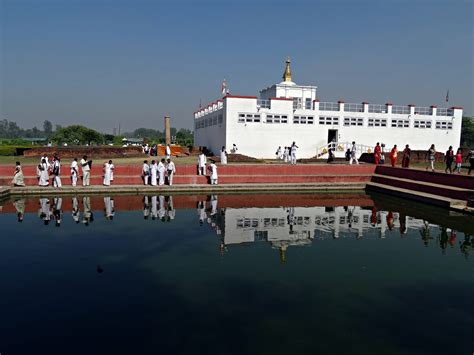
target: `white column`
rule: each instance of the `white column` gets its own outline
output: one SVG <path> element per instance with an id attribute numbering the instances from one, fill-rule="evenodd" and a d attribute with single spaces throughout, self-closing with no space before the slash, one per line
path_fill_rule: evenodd
<path id="1" fill-rule="evenodd" d="M 368 113 L 369 112 L 368 107 L 369 107 L 369 103 L 367 102 L 362 102 L 363 107 L 363 111 L 364 113 Z"/>
<path id="2" fill-rule="evenodd" d="M 392 108 L 393 104 L 391 102 L 387 102 L 386 105 L 386 110 L 387 114 L 391 114 L 392 112 Z"/>

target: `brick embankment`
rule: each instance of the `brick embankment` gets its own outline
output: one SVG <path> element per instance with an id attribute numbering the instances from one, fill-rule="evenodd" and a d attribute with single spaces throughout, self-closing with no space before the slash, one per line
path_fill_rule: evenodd
<path id="1" fill-rule="evenodd" d="M 396 168 L 385 166 L 377 166 L 371 181 L 367 183 L 367 190 L 377 191 L 392 195 L 419 201 L 460 211 L 473 213 L 472 202 L 474 198 L 474 177 L 472 176 L 432 172 L 416 169 L 410 169 Z"/>
<path id="2" fill-rule="evenodd" d="M 218 166 L 219 185 L 258 184 L 287 184 L 291 185 L 300 184 L 353 184 L 360 185 L 368 182 L 375 169 L 373 165 L 348 166 L 344 165 L 291 165 L 243 164 L 241 165 Z M 197 166 L 187 165 L 189 166 L 178 166 L 174 181 L 174 185 L 204 185 L 209 184 L 209 176 L 197 176 Z M 114 172 L 114 185 L 142 185 L 141 174 L 141 166 L 117 166 Z M 37 186 L 36 166 L 23 166 L 26 186 Z M 11 178 L 12 168 L 2 166 L 0 170 L 0 185 L 7 186 L 11 184 Z M 94 165 L 91 172 L 91 185 L 102 185 L 102 171 L 100 167 L 94 168 Z M 70 186 L 69 169 L 62 167 L 62 181 L 64 186 Z"/>

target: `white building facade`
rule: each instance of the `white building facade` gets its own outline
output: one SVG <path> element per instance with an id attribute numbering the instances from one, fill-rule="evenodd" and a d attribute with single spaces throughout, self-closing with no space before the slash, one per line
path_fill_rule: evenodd
<path id="1" fill-rule="evenodd" d="M 384 143 L 388 151 L 395 143 L 401 151 L 407 143 L 412 150 L 427 150 L 431 144 L 435 144 L 436 150 L 444 152 L 450 145 L 456 150 L 460 144 L 463 107 L 439 108 L 435 106 L 425 107 L 418 107 L 413 104 L 402 106 L 394 105 L 390 102 L 383 104 L 332 102 L 320 102 L 316 96 L 317 87 L 298 85 L 291 81 L 290 61 L 287 60 L 282 82 L 262 90 L 259 96 L 238 96 L 229 94 L 194 113 L 194 141 L 196 146 L 204 146 L 217 155 L 224 145 L 228 152 L 234 143 L 238 148 L 238 153 L 257 158 L 272 159 L 278 147 L 290 146 L 293 141 L 298 145 L 297 158 L 308 158 L 325 155 L 330 142 L 337 151 L 344 152 L 352 140 L 363 147 L 359 152 L 370 152 L 377 142 Z"/>

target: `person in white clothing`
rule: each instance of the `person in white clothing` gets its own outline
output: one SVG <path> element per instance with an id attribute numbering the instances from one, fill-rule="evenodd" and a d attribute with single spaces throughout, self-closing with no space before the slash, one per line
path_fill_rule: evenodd
<path id="1" fill-rule="evenodd" d="M 103 185 L 106 186 L 110 186 L 110 182 L 111 166 L 112 165 L 107 162 L 105 162 L 103 166 Z"/>
<path id="2" fill-rule="evenodd" d="M 54 158 L 52 170 L 53 176 L 54 174 L 53 181 L 53 186 L 56 187 L 62 187 L 62 183 L 60 177 L 60 166 L 61 168 L 60 160 L 58 156 L 54 156 Z"/>
<path id="3" fill-rule="evenodd" d="M 72 200 L 72 217 L 75 222 L 78 223 L 80 222 L 80 214 L 79 203 L 77 197 L 73 197 Z M 77 162 L 77 159 L 76 160 Z"/>
<path id="4" fill-rule="evenodd" d="M 165 181 L 165 171 L 166 173 L 165 159 L 161 159 L 161 160 L 158 165 L 158 170 L 159 178 L 158 185 L 164 185 Z"/>
<path id="5" fill-rule="evenodd" d="M 354 142 L 352 142 L 351 152 L 349 164 L 352 165 L 352 164 L 354 160 L 356 164 L 359 164 L 357 157 L 357 150 L 356 143 Z"/>
<path id="6" fill-rule="evenodd" d="M 93 161 L 87 160 L 87 156 L 85 154 L 81 160 L 80 164 L 82 168 L 83 178 L 83 186 L 89 186 L 90 184 L 90 170 L 92 162 Z"/>
<path id="7" fill-rule="evenodd" d="M 40 160 L 40 164 L 41 164 L 43 159 L 44 159 L 47 165 L 48 170 L 50 166 L 49 159 L 46 153 L 44 153 Z"/>
<path id="8" fill-rule="evenodd" d="M 275 154 L 276 156 L 277 161 L 279 159 L 281 159 L 282 151 L 281 146 L 279 146 Z"/>
<path id="9" fill-rule="evenodd" d="M 77 158 L 74 158 L 74 159 L 72 162 L 70 167 L 71 171 L 71 182 L 72 186 L 76 186 L 77 185 L 78 171 L 78 165 Z"/>
<path id="10" fill-rule="evenodd" d="M 167 171 L 168 178 L 168 182 L 169 186 L 172 186 L 173 182 L 173 177 L 176 172 L 176 168 L 174 162 L 171 161 L 171 159 L 168 159 L 166 167 Z"/>
<path id="11" fill-rule="evenodd" d="M 296 144 L 297 143 L 293 142 L 290 149 L 291 159 L 291 164 L 294 165 L 296 164 L 296 149 L 299 148 Z"/>
<path id="12" fill-rule="evenodd" d="M 151 181 L 151 185 L 154 186 L 158 185 L 157 184 L 157 179 L 158 167 L 155 160 L 152 160 L 150 168 Z"/>
<path id="13" fill-rule="evenodd" d="M 151 212 L 152 220 L 154 220 L 156 219 L 158 215 L 158 210 L 157 197 L 156 195 L 151 197 Z"/>
<path id="14" fill-rule="evenodd" d="M 207 160 L 205 155 L 202 151 L 201 153 L 198 157 L 198 175 L 205 175 L 206 164 Z"/>
<path id="15" fill-rule="evenodd" d="M 227 153 L 225 147 L 226 146 L 222 146 L 222 148 L 220 154 L 220 160 L 222 165 L 226 165 L 227 163 Z"/>
<path id="16" fill-rule="evenodd" d="M 212 185 L 217 185 L 218 178 L 217 171 L 217 167 L 215 163 L 215 161 L 211 160 L 211 163 L 209 167 L 210 173 L 210 180 Z"/>
<path id="17" fill-rule="evenodd" d="M 142 172 L 142 178 L 144 185 L 148 185 L 149 184 L 150 172 L 150 167 L 147 160 L 146 159 L 143 163 Z"/>
<path id="18" fill-rule="evenodd" d="M 38 167 L 39 173 L 39 186 L 40 186 L 44 187 L 49 185 L 49 181 L 48 166 L 45 159 L 42 159 L 41 163 Z"/>
<path id="19" fill-rule="evenodd" d="M 283 158 L 284 162 L 288 162 L 289 160 L 289 147 L 284 146 L 286 147 L 284 149 Z"/>
<path id="20" fill-rule="evenodd" d="M 166 159 L 170 159 L 171 155 L 171 151 L 170 146 L 171 145 L 167 144 L 165 150 L 166 155 Z"/>
<path id="21" fill-rule="evenodd" d="M 112 161 L 113 160 L 109 160 L 109 162 L 108 162 L 110 166 L 110 182 L 113 182 L 114 178 L 114 171 L 115 167 Z"/>

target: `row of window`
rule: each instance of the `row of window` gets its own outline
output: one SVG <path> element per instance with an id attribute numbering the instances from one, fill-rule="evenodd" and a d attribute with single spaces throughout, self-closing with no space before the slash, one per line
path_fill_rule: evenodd
<path id="1" fill-rule="evenodd" d="M 288 123 L 288 115 L 271 114 L 273 115 L 266 115 L 266 119 L 263 123 L 271 124 Z M 238 123 L 262 122 L 260 114 L 253 114 L 239 113 Z M 360 117 L 343 117 L 343 126 L 364 126 L 364 118 Z M 384 118 L 367 118 L 367 127 L 388 127 L 388 119 Z M 390 127 L 397 128 L 410 128 L 410 119 L 390 119 Z M 293 119 L 293 124 L 314 124 L 315 120 L 314 116 L 307 116 L 295 115 Z M 319 125 L 339 125 L 339 117 L 321 116 L 318 119 Z M 428 120 L 414 120 L 413 128 L 428 129 L 432 128 L 432 121 Z M 452 121 L 436 121 L 436 129 L 453 129 Z"/>
<path id="2" fill-rule="evenodd" d="M 211 116 L 202 118 L 195 120 L 195 129 L 198 129 L 207 127 L 212 126 L 223 123 L 223 115 L 221 112 L 220 114 L 216 114 Z"/>

